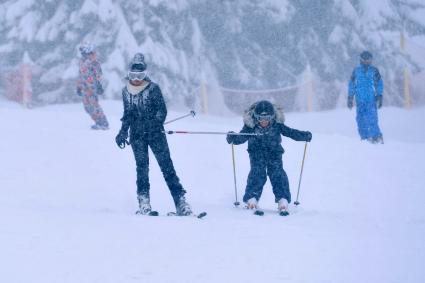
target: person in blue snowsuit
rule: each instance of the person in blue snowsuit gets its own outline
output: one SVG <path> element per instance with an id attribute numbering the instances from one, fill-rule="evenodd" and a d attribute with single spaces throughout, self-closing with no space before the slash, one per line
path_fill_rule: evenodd
<path id="1" fill-rule="evenodd" d="M 378 124 L 378 114 L 377 109 L 381 108 L 382 104 L 383 86 L 383 82 L 378 69 L 371 65 L 373 57 L 371 53 L 367 51 L 365 51 L 360 54 L 360 65 L 353 70 L 348 87 L 348 94 L 347 107 L 351 110 L 354 105 L 354 97 L 356 104 L 356 119 L 359 133 L 362 140 L 367 140 L 372 143 L 383 143 L 383 136 Z"/>
<path id="2" fill-rule="evenodd" d="M 230 131 L 226 138 L 228 143 L 238 145 L 248 141 L 248 150 L 251 168 L 248 176 L 246 190 L 243 199 L 249 209 L 256 209 L 263 190 L 268 175 L 272 184 L 272 188 L 279 211 L 287 211 L 288 205 L 291 201 L 288 178 L 283 168 L 282 157 L 284 150 L 281 144 L 282 140 L 281 135 L 285 136 L 297 141 L 303 141 L 310 142 L 312 138 L 311 132 L 307 131 L 300 131 L 289 127 L 284 124 L 284 117 L 282 109 L 265 100 L 254 103 L 245 113 L 244 116 L 244 125 L 240 133 L 254 133 L 259 135 L 236 135 Z"/>

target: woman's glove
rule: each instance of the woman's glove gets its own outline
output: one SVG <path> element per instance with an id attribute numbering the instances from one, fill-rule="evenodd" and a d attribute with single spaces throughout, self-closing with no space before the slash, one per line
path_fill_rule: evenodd
<path id="1" fill-rule="evenodd" d="M 120 131 L 118 135 L 117 135 L 115 139 L 116 143 L 121 149 L 125 148 L 126 144 L 129 145 L 129 142 L 127 140 L 127 133 L 123 132 Z"/>

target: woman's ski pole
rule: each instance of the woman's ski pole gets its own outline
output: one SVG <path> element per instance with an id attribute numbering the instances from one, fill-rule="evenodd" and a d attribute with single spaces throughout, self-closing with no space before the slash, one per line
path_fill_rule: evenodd
<path id="1" fill-rule="evenodd" d="M 164 126 L 166 124 L 168 124 L 178 120 L 185 118 L 189 116 L 195 117 L 196 114 L 195 111 L 191 110 L 189 114 L 186 114 L 184 115 L 171 120 L 164 122 Z"/>
<path id="2" fill-rule="evenodd" d="M 294 203 L 296 206 L 300 204 L 300 202 L 298 201 L 300 189 L 301 182 L 303 170 L 306 153 L 307 147 L 307 143 L 306 141 L 305 145 L 303 157 L 302 162 L 300 174 L 298 186 L 298 190 L 296 200 Z"/>
<path id="3" fill-rule="evenodd" d="M 164 131 L 164 133 L 169 134 L 198 134 L 217 135 L 238 135 L 253 136 L 257 136 L 262 134 L 256 133 L 241 133 L 223 132 L 217 132 L 199 131 Z"/>
<path id="4" fill-rule="evenodd" d="M 240 202 L 238 201 L 237 190 L 236 172 L 235 159 L 234 148 L 234 144 L 231 144 L 232 150 L 233 169 L 234 181 L 235 196 L 235 200 L 234 204 L 236 207 L 240 205 Z"/>

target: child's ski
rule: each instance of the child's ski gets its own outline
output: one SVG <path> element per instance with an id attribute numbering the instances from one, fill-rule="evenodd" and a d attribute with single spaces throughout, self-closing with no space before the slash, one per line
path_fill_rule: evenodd
<path id="1" fill-rule="evenodd" d="M 257 209 L 254 211 L 254 215 L 261 216 L 265 215 L 264 214 L 264 211 Z"/>
<path id="2" fill-rule="evenodd" d="M 283 210 L 279 212 L 279 215 L 282 216 L 289 216 L 290 215 L 288 211 Z"/>

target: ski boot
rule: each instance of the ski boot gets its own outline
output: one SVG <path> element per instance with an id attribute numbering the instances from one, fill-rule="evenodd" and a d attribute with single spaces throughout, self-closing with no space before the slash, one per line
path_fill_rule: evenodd
<path id="1" fill-rule="evenodd" d="M 140 195 L 138 197 L 139 206 L 139 210 L 136 211 L 136 214 L 147 215 L 149 215 L 152 211 L 151 204 L 150 206 L 150 201 L 149 197 Z"/>
<path id="2" fill-rule="evenodd" d="M 91 129 L 94 130 L 107 130 L 110 128 L 107 126 L 96 124 L 95 124 L 91 126 Z"/>
<path id="3" fill-rule="evenodd" d="M 254 209 L 254 210 L 258 208 L 258 200 L 257 202 L 256 198 L 252 198 L 250 199 L 245 203 L 247 204 L 246 207 L 248 209 Z"/>
<path id="4" fill-rule="evenodd" d="M 180 216 L 188 216 L 193 214 L 192 210 L 189 204 L 187 203 L 184 195 L 181 195 L 176 202 L 176 214 Z"/>
<path id="5" fill-rule="evenodd" d="M 372 140 L 374 140 L 374 144 L 384 144 L 383 136 L 381 135 L 376 137 Z"/>
<path id="6" fill-rule="evenodd" d="M 279 213 L 281 216 L 285 216 L 289 215 L 288 208 L 289 205 L 287 200 L 283 198 L 281 198 L 278 202 L 278 209 Z"/>

